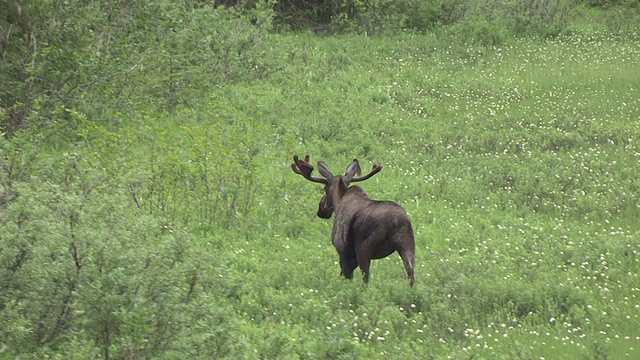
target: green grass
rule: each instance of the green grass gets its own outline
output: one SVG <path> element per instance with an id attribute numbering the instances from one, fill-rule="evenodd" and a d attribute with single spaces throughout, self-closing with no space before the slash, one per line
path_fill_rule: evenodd
<path id="1" fill-rule="evenodd" d="M 462 45 L 429 35 L 410 35 L 371 39 L 353 36 L 320 38 L 310 35 L 272 35 L 264 40 L 264 60 L 278 70 L 216 87 L 209 94 L 198 93 L 170 112 L 145 107 L 129 113 L 121 109 L 140 107 L 136 97 L 94 120 L 88 111 L 71 114 L 74 140 L 57 140 L 57 127 L 42 147 L 20 153 L 9 151 L 19 140 L 3 143 L 3 158 L 29 162 L 30 178 L 19 183 L 20 200 L 2 209 L 0 225 L 8 259 L 15 249 L 26 248 L 51 268 L 51 279 L 77 278 L 70 303 L 74 316 L 59 329 L 27 311 L 34 299 L 21 298 L 0 308 L 0 324 L 21 336 L 3 332 L 0 338 L 0 356 L 71 358 L 93 356 L 173 358 L 423 358 L 482 359 L 637 358 L 640 354 L 640 246 L 639 207 L 640 37 L 632 31 L 624 36 L 596 35 L 545 40 L 519 39 L 497 47 Z M 340 278 L 337 256 L 330 242 L 331 222 L 314 217 L 321 190 L 289 169 L 293 153 L 328 162 L 334 172 L 342 171 L 354 156 L 365 169 L 372 163 L 384 163 L 383 171 L 362 185 L 372 198 L 393 200 L 404 206 L 413 221 L 417 243 L 417 286 L 411 289 L 398 256 L 372 262 L 370 286 L 364 287 L 358 275 L 352 282 Z M 70 243 L 81 247 L 86 264 L 76 271 L 69 253 Z M 21 280 L 42 273 L 35 264 L 20 271 Z M 56 334 L 49 343 L 37 332 L 49 330 Z M 113 331 L 106 339 L 100 327 Z"/>

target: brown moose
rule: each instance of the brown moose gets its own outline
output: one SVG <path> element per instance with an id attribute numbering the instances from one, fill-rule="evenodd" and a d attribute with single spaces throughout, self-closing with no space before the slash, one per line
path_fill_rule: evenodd
<path id="1" fill-rule="evenodd" d="M 315 177 L 311 175 L 314 168 L 309 162 L 309 154 L 303 160 L 294 155 L 292 168 L 295 173 L 304 176 L 307 180 L 325 185 L 325 194 L 320 201 L 317 215 L 322 218 L 329 218 L 335 212 L 332 236 L 332 242 L 339 255 L 341 272 L 348 279 L 352 278 L 354 270 L 358 267 L 363 271 L 365 284 L 368 283 L 370 263 L 372 259 L 378 259 L 386 257 L 397 251 L 402 259 L 412 287 L 415 283 L 414 269 L 415 255 L 415 241 L 411 223 L 405 210 L 396 203 L 388 201 L 376 201 L 369 198 L 359 186 L 348 186 L 353 182 L 365 181 L 383 169 L 381 165 L 375 165 L 367 175 L 361 176 L 361 171 L 357 158 L 347 167 L 345 175 L 334 176 L 325 163 L 318 161 L 318 170 L 323 177 Z"/>

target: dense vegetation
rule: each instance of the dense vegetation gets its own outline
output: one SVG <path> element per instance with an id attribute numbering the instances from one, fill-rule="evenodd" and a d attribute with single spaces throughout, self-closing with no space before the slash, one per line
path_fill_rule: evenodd
<path id="1" fill-rule="evenodd" d="M 501 1 L 288 1 L 245 3 L 230 8 L 200 1 L 24 1 L 0 1 L 0 358 L 118 359 L 161 358 L 520 358 L 638 358 L 640 354 L 640 179 L 638 165 L 640 158 L 640 39 L 637 1 Z M 290 171 L 291 156 L 308 154 L 337 170 L 358 156 L 364 169 L 381 161 L 383 172 L 361 184 L 372 198 L 398 201 L 409 212 L 417 237 L 417 286 L 411 289 L 398 256 L 372 262 L 370 286 L 340 278 L 336 254 L 330 243 L 331 222 L 314 217 L 322 189 Z"/>

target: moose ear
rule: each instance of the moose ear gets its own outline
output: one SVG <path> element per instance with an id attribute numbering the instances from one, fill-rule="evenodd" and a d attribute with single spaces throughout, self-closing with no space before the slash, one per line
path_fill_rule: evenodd
<path id="1" fill-rule="evenodd" d="M 357 175 L 361 175 L 361 169 L 360 167 L 357 159 L 353 159 L 353 162 L 348 166 L 346 170 L 345 175 L 346 176 L 350 179 Z"/>
<path id="2" fill-rule="evenodd" d="M 326 164 L 324 162 L 320 161 L 318 161 L 318 170 L 322 176 L 326 178 L 327 179 L 329 179 L 333 177 L 333 175 Z"/>

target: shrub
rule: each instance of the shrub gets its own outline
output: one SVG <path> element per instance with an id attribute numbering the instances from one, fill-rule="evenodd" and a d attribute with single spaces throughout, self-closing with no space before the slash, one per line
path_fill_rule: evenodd
<path id="1" fill-rule="evenodd" d="M 48 353 L 73 354 L 81 349 L 82 356 L 123 357 L 147 357 L 168 350 L 200 311 L 199 306 L 199 256 L 190 253 L 190 242 L 186 233 L 160 218 L 143 214 L 130 204 L 123 189 L 98 183 L 96 178 L 86 178 L 87 170 L 80 154 L 70 154 L 49 165 L 61 168 L 52 171 L 64 177 L 65 181 L 14 185 L 17 196 L 2 212 L 0 223 L 0 321 L 3 325 L 0 338 L 4 354 Z"/>

